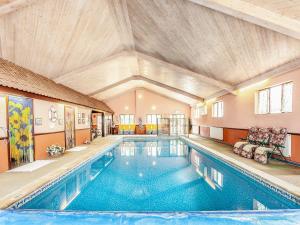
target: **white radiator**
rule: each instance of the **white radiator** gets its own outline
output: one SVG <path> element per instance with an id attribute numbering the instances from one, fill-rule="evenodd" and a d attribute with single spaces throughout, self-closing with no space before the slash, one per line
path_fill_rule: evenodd
<path id="1" fill-rule="evenodd" d="M 288 134 L 286 138 L 285 147 L 286 148 L 282 149 L 282 152 L 285 157 L 290 157 L 291 155 L 291 134 Z"/>
<path id="2" fill-rule="evenodd" d="M 210 127 L 210 138 L 221 140 L 223 140 L 223 128 L 215 127 Z"/>
<path id="3" fill-rule="evenodd" d="M 200 128 L 199 130 L 200 127 L 196 125 L 192 125 L 192 134 L 199 135 L 200 133 L 199 134 Z"/>

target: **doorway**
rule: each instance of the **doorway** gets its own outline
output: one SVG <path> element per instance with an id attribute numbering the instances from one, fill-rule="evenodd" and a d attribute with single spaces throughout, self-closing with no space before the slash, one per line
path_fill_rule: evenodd
<path id="1" fill-rule="evenodd" d="M 67 106 L 65 106 L 65 135 L 66 149 L 69 149 L 75 147 L 75 112 L 74 108 Z"/>

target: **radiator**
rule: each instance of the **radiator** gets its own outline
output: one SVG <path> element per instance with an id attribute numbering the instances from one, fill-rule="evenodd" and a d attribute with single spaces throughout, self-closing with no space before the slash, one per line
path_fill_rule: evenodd
<path id="1" fill-rule="evenodd" d="M 199 130 L 199 126 L 195 125 L 192 125 L 192 134 L 199 135 L 200 134 Z"/>
<path id="2" fill-rule="evenodd" d="M 215 127 L 210 127 L 210 138 L 221 140 L 223 140 L 223 128 Z"/>
<path id="3" fill-rule="evenodd" d="M 286 138 L 285 147 L 286 148 L 282 149 L 282 152 L 285 157 L 290 157 L 291 155 L 291 134 L 288 134 Z"/>

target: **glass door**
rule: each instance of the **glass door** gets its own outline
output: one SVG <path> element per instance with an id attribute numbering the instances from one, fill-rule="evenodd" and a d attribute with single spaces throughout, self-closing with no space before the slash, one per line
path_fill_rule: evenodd
<path id="1" fill-rule="evenodd" d="M 171 115 L 170 116 L 170 135 L 184 135 L 185 127 L 185 118 L 184 114 L 173 114 Z"/>
<path id="2" fill-rule="evenodd" d="M 32 99 L 22 97 L 12 96 L 8 96 L 8 105 L 9 127 L 9 134 L 10 164 L 11 168 L 17 167 L 34 161 L 34 155 L 33 132 L 33 103 Z"/>

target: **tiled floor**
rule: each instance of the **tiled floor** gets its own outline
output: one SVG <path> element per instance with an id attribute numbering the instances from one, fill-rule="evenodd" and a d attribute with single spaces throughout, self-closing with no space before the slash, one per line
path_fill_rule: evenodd
<path id="1" fill-rule="evenodd" d="M 104 148 L 109 147 L 121 139 L 121 136 L 111 136 L 104 138 L 100 138 L 91 143 L 86 150 L 77 152 L 68 152 L 62 157 L 56 158 L 56 161 L 32 172 L 22 173 L 0 173 L 0 208 L 4 208 L 35 190 L 44 184 L 63 174 L 67 171 L 96 154 L 104 150 Z M 296 192 L 300 189 L 300 168 L 274 160 L 273 160 L 267 165 L 262 165 L 254 161 L 240 157 L 232 152 L 232 147 L 209 140 L 194 136 L 190 136 L 191 140 L 216 152 L 221 156 L 234 161 L 249 168 L 259 174 L 266 174 L 270 179 L 275 177 L 274 182 L 285 184 L 291 184 Z"/>

